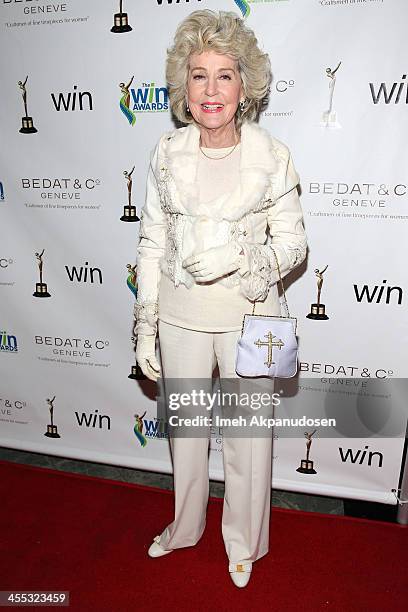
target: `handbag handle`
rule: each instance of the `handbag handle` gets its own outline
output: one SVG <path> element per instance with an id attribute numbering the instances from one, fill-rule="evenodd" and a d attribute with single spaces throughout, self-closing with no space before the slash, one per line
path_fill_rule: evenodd
<path id="1" fill-rule="evenodd" d="M 289 309 L 285 291 L 281 275 L 280 268 L 277 256 L 275 250 L 271 247 L 270 247 L 274 255 L 277 266 L 279 277 L 280 282 L 284 299 L 286 309 L 287 313 L 287 316 L 290 317 Z M 253 304 L 252 315 L 256 314 L 255 313 L 255 305 L 257 300 L 255 300 Z"/>

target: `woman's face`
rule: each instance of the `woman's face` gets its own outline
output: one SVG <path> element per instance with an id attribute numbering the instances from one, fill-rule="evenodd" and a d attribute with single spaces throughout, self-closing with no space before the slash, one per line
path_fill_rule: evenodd
<path id="1" fill-rule="evenodd" d="M 244 97 L 242 84 L 239 72 L 237 60 L 227 55 L 219 54 L 213 51 L 206 51 L 200 54 L 194 54 L 190 55 L 187 92 L 187 99 L 191 114 L 198 124 L 209 129 L 214 129 L 222 127 L 233 121 L 240 99 Z"/>

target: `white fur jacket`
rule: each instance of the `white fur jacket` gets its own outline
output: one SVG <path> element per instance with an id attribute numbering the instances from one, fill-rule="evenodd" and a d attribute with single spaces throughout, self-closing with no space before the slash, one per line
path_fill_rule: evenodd
<path id="1" fill-rule="evenodd" d="M 240 284 L 240 291 L 250 300 L 265 300 L 270 287 L 279 279 L 275 258 L 270 247 L 273 246 L 278 259 L 282 277 L 305 260 L 307 243 L 303 223 L 303 217 L 297 189 L 299 181 L 288 147 L 255 123 L 245 122 L 241 128 L 240 182 L 232 192 L 222 195 L 216 203 L 212 202 L 211 211 L 206 211 L 200 203 L 196 176 L 198 161 L 200 131 L 194 124 L 165 133 L 160 139 L 152 154 L 147 181 L 146 200 L 140 215 L 139 245 L 137 251 L 137 294 L 135 306 L 136 334 L 155 334 L 157 330 L 158 292 L 161 274 L 166 274 L 177 286 L 181 283 L 190 288 L 196 280 L 182 265 L 182 261 L 193 252 L 191 236 L 195 235 L 193 229 L 198 219 L 208 221 L 201 226 L 206 228 L 204 240 L 207 248 L 225 244 L 234 240 L 243 248 L 245 255 L 238 270 L 222 277 L 216 281 L 228 286 Z"/>

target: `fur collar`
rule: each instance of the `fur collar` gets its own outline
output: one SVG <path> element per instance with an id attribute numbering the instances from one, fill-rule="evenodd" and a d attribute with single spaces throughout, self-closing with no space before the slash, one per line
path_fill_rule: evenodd
<path id="1" fill-rule="evenodd" d="M 255 123 L 246 122 L 241 126 L 240 180 L 233 191 L 220 197 L 215 208 L 219 211 L 219 218 L 234 221 L 241 218 L 255 208 L 265 196 L 268 189 L 268 194 L 274 200 L 283 194 L 285 186 L 285 175 L 289 152 L 286 146 Z M 162 159 L 159 163 L 165 162 L 173 179 L 175 189 L 172 189 L 172 205 L 182 213 L 196 216 L 199 204 L 198 189 L 196 178 L 198 162 L 200 130 L 193 123 L 185 127 L 177 129 L 169 133 L 163 138 Z"/>

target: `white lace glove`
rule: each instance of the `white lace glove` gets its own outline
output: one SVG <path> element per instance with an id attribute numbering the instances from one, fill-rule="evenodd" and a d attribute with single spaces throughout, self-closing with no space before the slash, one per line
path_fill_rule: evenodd
<path id="1" fill-rule="evenodd" d="M 238 270 L 244 263 L 246 256 L 239 242 L 233 241 L 225 245 L 214 247 L 188 257 L 182 263 L 183 267 L 195 277 L 199 281 L 211 281 L 231 272 Z"/>
<path id="2" fill-rule="evenodd" d="M 136 351 L 136 360 L 145 376 L 151 380 L 156 381 L 161 375 L 161 370 L 155 354 L 155 335 L 143 335 L 139 334 L 137 338 Z"/>

